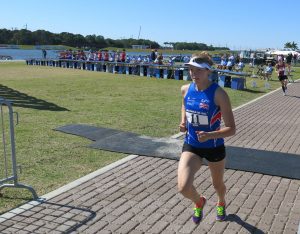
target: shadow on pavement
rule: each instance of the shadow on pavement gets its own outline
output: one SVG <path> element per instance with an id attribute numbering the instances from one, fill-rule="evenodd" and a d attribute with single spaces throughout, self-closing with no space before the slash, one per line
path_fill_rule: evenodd
<path id="1" fill-rule="evenodd" d="M 287 97 L 300 98 L 300 96 L 297 96 L 286 94 Z"/>
<path id="2" fill-rule="evenodd" d="M 234 214 L 231 214 L 227 215 L 226 221 L 235 222 L 240 225 L 250 233 L 254 233 L 255 231 L 255 234 L 264 234 L 264 232 L 263 231 L 248 223 L 242 220 L 238 215 Z"/>
<path id="3" fill-rule="evenodd" d="M 34 233 L 49 233 L 53 232 L 58 233 L 70 233 L 76 231 L 80 227 L 85 224 L 89 221 L 96 217 L 96 212 L 89 209 L 68 205 L 64 205 L 45 201 L 41 201 L 38 205 L 34 205 L 29 209 L 24 209 L 23 213 L 21 209 L 23 208 L 19 207 L 19 213 L 14 215 L 14 217 L 1 222 L 2 232 L 9 232 L 11 231 L 15 233 L 27 232 L 29 228 L 32 232 L 34 229 Z"/>
<path id="4" fill-rule="evenodd" d="M 48 102 L 44 100 L 38 99 L 36 98 L 8 87 L 0 84 L 0 97 L 7 99 L 13 103 L 13 106 L 42 110 L 57 111 L 69 111 L 69 110 L 63 107 L 61 107 L 53 103 Z"/>
<path id="5" fill-rule="evenodd" d="M 89 209 L 85 208 L 76 207 L 68 205 L 63 205 L 55 203 L 48 202 L 44 202 L 41 204 L 48 208 L 48 210 L 52 208 L 53 210 L 57 212 L 58 211 L 59 216 L 57 220 L 61 221 L 61 225 L 65 225 L 65 230 L 63 230 L 63 233 L 70 233 L 77 230 L 80 227 L 85 224 L 89 221 L 96 217 L 96 212 L 93 211 Z M 67 223 L 65 219 L 60 219 L 60 217 L 64 217 L 67 219 Z M 64 214 L 60 214 L 61 211 Z M 52 213 L 48 214 L 51 215 Z"/>

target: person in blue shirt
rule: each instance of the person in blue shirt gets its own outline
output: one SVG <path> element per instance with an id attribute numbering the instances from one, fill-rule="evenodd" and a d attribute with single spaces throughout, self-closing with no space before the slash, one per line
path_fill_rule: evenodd
<path id="1" fill-rule="evenodd" d="M 207 53 L 203 52 L 199 54 L 193 54 L 191 60 L 185 65 L 189 66 L 189 72 L 192 79 L 192 83 L 182 86 L 181 91 L 183 97 L 181 115 L 180 131 L 186 133 L 178 168 L 178 191 L 185 197 L 191 200 L 195 204 L 194 213 L 192 219 L 195 223 L 199 223 L 202 219 L 203 215 L 203 208 L 206 202 L 206 198 L 198 193 L 193 184 L 195 174 L 200 169 L 203 159 L 206 159 L 211 173 L 212 182 L 217 194 L 218 199 L 216 207 L 217 211 L 216 220 L 221 221 L 225 220 L 226 215 L 225 206 L 225 197 L 226 189 L 223 178 L 225 167 L 225 154 L 224 138 L 235 134 L 235 123 L 230 101 L 226 92 L 216 83 L 210 81 L 209 76 L 211 74 L 213 62 L 210 56 Z M 224 122 L 224 127 L 221 128 L 221 117 Z"/>
<path id="2" fill-rule="evenodd" d="M 220 69 L 226 69 L 227 64 L 228 60 L 227 62 L 227 56 L 225 53 L 221 58 L 221 60 L 220 65 L 221 65 Z"/>
<path id="3" fill-rule="evenodd" d="M 245 65 L 242 60 L 242 58 L 237 65 L 236 69 L 238 72 L 242 72 L 245 66 Z"/>
<path id="4" fill-rule="evenodd" d="M 43 59 L 46 59 L 47 53 L 47 52 L 44 48 L 42 51 L 43 57 Z"/>
<path id="5" fill-rule="evenodd" d="M 272 75 L 273 69 L 271 62 L 270 64 L 269 62 L 265 69 L 264 74 L 264 79 L 269 81 Z"/>

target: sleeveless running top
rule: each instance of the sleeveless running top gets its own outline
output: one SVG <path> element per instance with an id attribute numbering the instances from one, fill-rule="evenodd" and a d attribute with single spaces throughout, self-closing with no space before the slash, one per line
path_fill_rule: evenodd
<path id="1" fill-rule="evenodd" d="M 220 108 L 216 105 L 214 101 L 215 93 L 219 85 L 213 82 L 206 90 L 200 91 L 196 90 L 196 85 L 193 81 L 189 87 L 184 99 L 185 110 L 187 119 L 186 125 L 187 131 L 185 138 L 185 143 L 189 144 L 197 148 L 214 148 L 219 146 L 224 145 L 224 139 L 220 138 L 208 140 L 204 142 L 199 142 L 197 136 L 196 131 L 204 131 L 208 132 L 215 131 L 220 129 L 221 119 L 221 115 Z"/>
<path id="2" fill-rule="evenodd" d="M 280 64 L 282 65 L 278 64 L 277 63 L 276 67 L 279 72 L 279 76 L 284 76 L 285 74 L 285 63 Z"/>

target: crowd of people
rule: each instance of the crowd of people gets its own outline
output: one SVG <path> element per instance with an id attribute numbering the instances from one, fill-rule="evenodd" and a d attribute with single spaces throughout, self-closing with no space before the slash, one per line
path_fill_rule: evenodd
<path id="1" fill-rule="evenodd" d="M 221 60 L 219 64 L 217 66 L 218 69 L 220 69 L 234 71 L 241 72 L 244 70 L 245 64 L 244 59 L 239 56 L 240 55 L 235 55 L 231 54 L 229 55 L 225 54 L 221 56 Z"/>
<path id="2" fill-rule="evenodd" d="M 131 55 L 127 54 L 125 48 L 121 51 L 117 50 L 117 51 L 112 50 L 110 51 L 107 50 L 91 51 L 86 52 L 82 50 L 72 51 L 74 50 L 67 50 L 60 53 L 59 58 L 60 59 L 76 60 L 93 61 L 119 62 L 127 63 L 146 64 L 170 65 L 174 65 L 175 61 L 174 56 L 166 56 L 164 57 L 162 53 L 157 51 L 157 49 L 153 49 L 149 55 Z M 191 58 L 188 56 L 183 56 L 183 62 L 187 61 Z"/>
<path id="3" fill-rule="evenodd" d="M 90 61 L 97 61 L 116 62 L 120 63 L 143 64 L 172 65 L 174 65 L 176 60 L 176 56 L 163 56 L 163 54 L 156 49 L 151 50 L 150 54 L 146 55 L 127 55 L 125 48 L 121 51 L 108 50 L 90 51 L 86 52 L 82 50 L 73 51 L 71 50 L 67 50 L 61 53 L 59 57 L 61 59 L 79 60 Z M 283 91 L 285 95 L 286 91 L 286 81 L 291 74 L 291 65 L 296 64 L 298 59 L 297 55 L 292 55 L 290 52 L 287 56 L 279 55 L 272 61 L 265 59 L 259 62 L 255 55 L 255 53 L 251 58 L 249 64 L 250 67 L 257 65 L 258 69 L 257 74 L 258 75 L 267 81 L 270 80 L 274 70 L 276 70 L 279 79 L 282 83 Z M 227 54 L 223 54 L 220 58 L 220 62 L 216 65 L 218 69 L 234 71 L 243 72 L 245 65 L 245 59 L 240 57 L 239 55 Z M 181 62 L 185 63 L 190 60 L 190 56 L 181 56 Z"/>

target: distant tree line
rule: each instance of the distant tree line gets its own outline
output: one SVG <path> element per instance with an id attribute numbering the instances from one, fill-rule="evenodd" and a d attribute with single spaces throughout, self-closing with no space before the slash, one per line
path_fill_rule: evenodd
<path id="1" fill-rule="evenodd" d="M 108 38 L 105 39 L 102 35 L 90 35 L 84 36 L 80 34 L 75 34 L 64 32 L 58 34 L 43 30 L 29 31 L 31 30 L 24 29 L 16 30 L 0 29 L 0 44 L 28 45 L 62 45 L 74 47 L 79 48 L 84 48 L 99 49 L 108 47 L 127 48 L 132 48 L 132 45 L 144 45 L 150 48 L 155 49 L 160 49 L 161 47 L 157 42 L 144 39 L 135 39 L 131 38 L 127 39 L 118 39 L 116 40 Z M 165 42 L 164 45 L 171 45 L 174 49 L 179 50 L 221 50 L 230 50 L 225 47 L 213 47 L 212 45 L 208 46 L 203 43 L 171 42 Z"/>
<path id="2" fill-rule="evenodd" d="M 219 50 L 229 50 L 229 48 L 225 47 L 215 47 L 211 45 L 209 46 L 203 43 L 198 43 L 194 42 L 190 43 L 186 42 L 164 42 L 165 45 L 168 45 L 173 47 L 174 49 L 179 50 L 204 50 L 208 51 Z"/>

